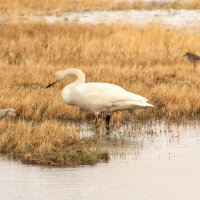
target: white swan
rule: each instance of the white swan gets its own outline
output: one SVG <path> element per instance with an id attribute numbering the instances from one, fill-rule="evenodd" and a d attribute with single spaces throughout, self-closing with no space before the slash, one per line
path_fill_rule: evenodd
<path id="1" fill-rule="evenodd" d="M 47 88 L 60 81 L 67 77 L 69 75 L 74 75 L 78 78 L 73 82 L 63 88 L 62 93 L 62 98 L 66 104 L 74 105 L 92 112 L 97 116 L 99 113 L 104 112 L 107 114 L 112 111 L 119 111 L 132 109 L 137 108 L 155 107 L 147 102 L 147 99 L 143 97 L 133 93 L 127 91 L 121 87 L 110 83 L 92 82 L 85 83 L 85 76 L 83 72 L 79 69 L 74 68 L 70 68 L 63 71 L 56 71 L 55 76 L 56 81 L 50 82 Z M 106 124 L 109 125 L 110 117 L 108 114 L 106 117 Z"/>
<path id="2" fill-rule="evenodd" d="M 17 116 L 17 112 L 13 109 L 12 108 L 8 108 L 6 109 L 0 109 L 0 117 L 15 116 L 13 117 Z"/>

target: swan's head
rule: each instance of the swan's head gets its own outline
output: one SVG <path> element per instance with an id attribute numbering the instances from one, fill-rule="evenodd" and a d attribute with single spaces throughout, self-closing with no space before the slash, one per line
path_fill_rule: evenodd
<path id="1" fill-rule="evenodd" d="M 58 82 L 64 79 L 67 74 L 68 73 L 63 73 L 66 72 L 70 69 L 66 69 L 68 70 L 60 71 L 55 72 L 55 78 L 56 82 Z"/>
<path id="2" fill-rule="evenodd" d="M 55 80 L 49 81 L 48 86 L 47 84 L 46 88 L 52 87 L 51 86 L 60 81 L 63 79 L 62 71 L 57 71 L 55 74 Z"/>
<path id="3" fill-rule="evenodd" d="M 71 75 L 75 75 L 82 79 L 83 83 L 85 80 L 85 76 L 83 72 L 79 69 L 75 68 L 68 68 L 68 69 L 61 71 L 59 71 L 55 72 L 55 81 L 50 81 L 46 88 L 48 88 L 58 82 L 64 79 L 66 76 Z"/>

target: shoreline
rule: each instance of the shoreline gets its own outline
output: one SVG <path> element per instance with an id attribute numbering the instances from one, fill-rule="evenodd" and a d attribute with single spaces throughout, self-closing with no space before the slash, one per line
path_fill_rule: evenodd
<path id="1" fill-rule="evenodd" d="M 117 2 L 111 1 L 100 1 L 96 2 L 89 0 L 83 1 L 79 0 L 75 3 L 69 0 L 63 1 L 65 0 L 50 0 L 47 2 L 32 2 L 30 3 L 25 0 L 19 1 L 21 2 L 9 0 L 7 2 L 0 0 L 0 13 L 3 15 L 12 16 L 19 15 L 27 13 L 38 14 L 36 13 L 51 14 L 55 14 L 59 15 L 65 12 L 81 12 L 95 10 L 107 10 L 111 11 L 118 10 L 128 10 L 132 9 L 139 10 L 149 10 L 160 9 L 164 10 L 173 9 L 177 10 L 180 9 L 193 10 L 200 9 L 200 1 L 196 0 L 181 2 L 177 0 L 171 1 L 148 1 L 150 2 L 140 0 L 138 1 L 115 1 Z"/>

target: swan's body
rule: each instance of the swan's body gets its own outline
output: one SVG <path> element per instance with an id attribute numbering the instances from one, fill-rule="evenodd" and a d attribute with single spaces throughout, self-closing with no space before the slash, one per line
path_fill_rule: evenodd
<path id="1" fill-rule="evenodd" d="M 0 109 L 0 117 L 15 116 L 13 117 L 17 116 L 17 112 L 13 109 L 12 108 L 8 108 L 6 109 Z"/>
<path id="2" fill-rule="evenodd" d="M 143 97 L 133 93 L 127 91 L 121 87 L 113 84 L 108 83 L 94 82 L 85 83 L 85 77 L 84 73 L 80 70 L 75 68 L 71 68 L 63 71 L 59 71 L 55 73 L 56 82 L 59 81 L 63 80 L 66 76 L 70 75 L 74 75 L 78 78 L 75 81 L 65 87 L 62 91 L 62 98 L 66 104 L 78 106 L 79 107 L 95 113 L 96 114 L 103 112 L 107 113 L 113 111 L 127 110 L 136 108 L 140 108 L 153 107 L 153 105 L 147 103 L 147 99 Z M 48 87 L 54 84 L 54 82 L 46 86 Z"/>
<path id="3" fill-rule="evenodd" d="M 131 109 L 141 107 L 145 107 L 152 106 L 146 102 L 148 100 L 143 97 L 127 91 L 120 87 L 116 85 L 107 83 L 103 83 L 95 82 L 97 83 L 90 82 L 92 83 L 83 83 L 74 87 L 70 89 L 69 89 L 67 85 L 62 91 L 62 97 L 65 103 L 71 105 L 75 105 L 93 112 L 97 114 L 101 112 L 105 112 L 116 111 Z"/>

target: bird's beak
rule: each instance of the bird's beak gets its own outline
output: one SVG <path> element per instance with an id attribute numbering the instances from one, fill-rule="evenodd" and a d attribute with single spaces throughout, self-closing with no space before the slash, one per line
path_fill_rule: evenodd
<path id="1" fill-rule="evenodd" d="M 56 82 L 57 81 L 53 81 L 49 82 L 49 83 L 46 87 L 46 89 L 55 84 Z"/>

